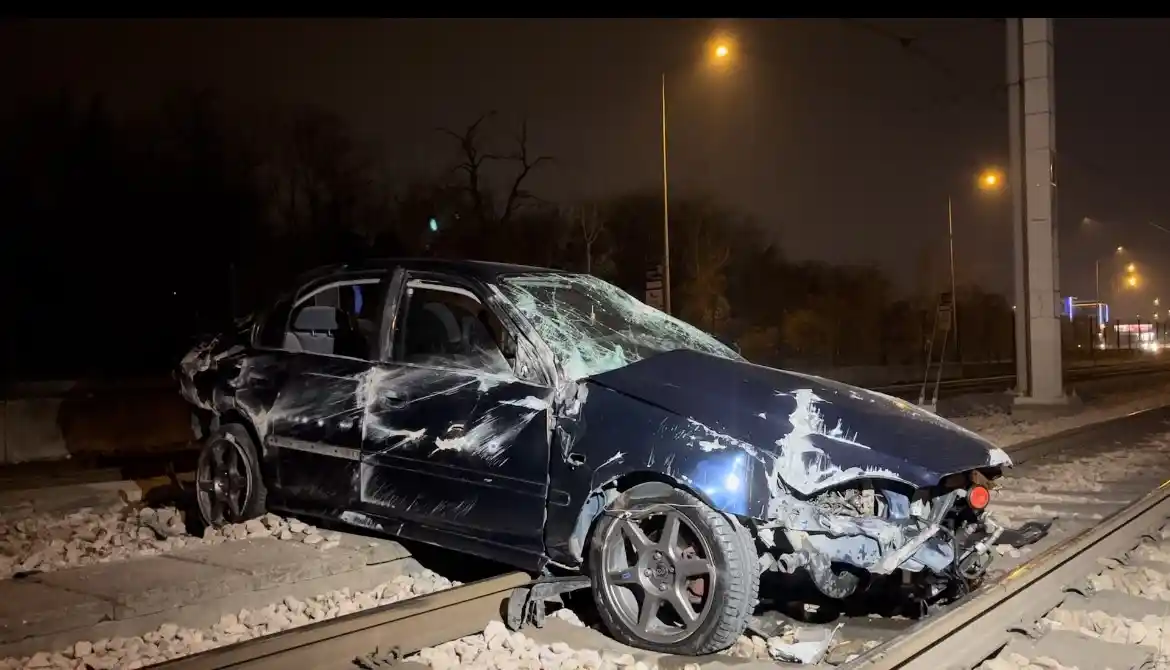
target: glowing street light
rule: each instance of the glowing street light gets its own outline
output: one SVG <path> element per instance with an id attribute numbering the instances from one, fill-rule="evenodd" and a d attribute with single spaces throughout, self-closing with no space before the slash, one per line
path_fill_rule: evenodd
<path id="1" fill-rule="evenodd" d="M 1132 274 L 1127 277 L 1126 282 L 1127 285 L 1132 288 L 1136 287 L 1138 284 L 1138 276 L 1136 275 Z"/>
<path id="2" fill-rule="evenodd" d="M 661 121 L 663 196 L 663 226 L 664 236 L 663 259 L 663 306 L 666 313 L 671 313 L 670 243 L 669 224 L 669 196 L 666 88 L 666 72 L 661 73 Z M 707 44 L 709 65 L 724 65 L 734 60 L 732 46 L 734 42 L 725 35 L 713 37 Z"/>
<path id="3" fill-rule="evenodd" d="M 1098 305 L 1098 309 L 1099 315 L 1101 308 L 1100 281 L 1100 264 L 1102 260 L 1112 260 L 1113 256 L 1114 256 L 1125 253 L 1124 247 L 1119 245 L 1116 248 L 1114 255 L 1109 257 L 1097 259 L 1095 262 L 1095 275 L 1096 297 L 1096 301 Z M 1133 271 L 1134 265 L 1130 262 L 1129 267 L 1131 272 Z M 1112 279 L 1110 285 L 1112 291 Z"/>
<path id="4" fill-rule="evenodd" d="M 953 198 L 948 195 L 947 205 L 948 209 L 948 235 L 951 293 L 951 317 L 955 325 L 956 351 L 961 351 L 958 344 L 956 279 L 954 251 L 953 226 Z M 978 189 L 987 192 L 998 192 L 1005 182 L 1002 171 L 995 168 L 987 168 L 980 172 L 977 181 Z"/>
<path id="5" fill-rule="evenodd" d="M 989 168 L 981 172 L 978 179 L 978 184 L 980 189 L 986 191 L 998 190 L 1002 188 L 1006 181 L 1001 171 L 995 168 Z"/>
<path id="6" fill-rule="evenodd" d="M 1126 269 L 1128 273 L 1135 273 L 1136 269 L 1136 265 L 1132 262 L 1127 265 Z"/>

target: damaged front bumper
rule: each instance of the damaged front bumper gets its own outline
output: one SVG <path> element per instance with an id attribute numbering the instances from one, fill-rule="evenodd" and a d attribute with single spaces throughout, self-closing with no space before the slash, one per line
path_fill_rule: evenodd
<path id="1" fill-rule="evenodd" d="M 911 575 L 920 574 L 928 598 L 938 595 L 949 581 L 961 579 L 974 580 L 979 578 L 990 564 L 991 550 L 1003 529 L 984 512 L 977 513 L 966 505 L 963 490 L 955 490 L 931 499 L 912 499 L 900 493 L 886 490 L 881 492 L 887 506 L 883 517 L 834 514 L 816 503 L 792 498 L 781 499 L 774 508 L 775 516 L 757 527 L 761 541 L 773 551 L 764 557 L 764 568 L 789 573 L 804 570 L 824 596 L 839 599 L 852 595 L 861 583 L 860 574 L 882 577 L 900 570 Z"/>

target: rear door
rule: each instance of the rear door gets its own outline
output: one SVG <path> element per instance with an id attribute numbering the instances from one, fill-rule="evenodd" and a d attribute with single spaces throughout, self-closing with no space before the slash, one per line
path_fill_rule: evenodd
<path id="1" fill-rule="evenodd" d="M 277 465 L 278 491 L 284 505 L 293 509 L 330 513 L 352 508 L 356 503 L 360 472 L 361 440 L 364 416 L 364 395 L 360 392 L 375 366 L 379 346 L 377 332 L 385 296 L 385 273 L 342 274 L 317 281 L 300 291 L 289 313 L 282 344 L 288 373 L 268 417 L 269 429 L 264 441 Z"/>
<path id="2" fill-rule="evenodd" d="M 456 277 L 431 273 L 406 273 L 399 298 L 388 360 L 380 366 L 371 390 L 363 450 L 361 503 L 370 513 L 415 522 L 401 532 L 426 540 L 438 540 L 431 532 L 460 536 L 468 543 L 462 548 L 518 563 L 543 553 L 543 528 L 549 457 L 548 399 L 552 392 L 542 372 L 534 368 L 525 352 L 528 345 L 504 317 L 493 308 L 480 287 Z"/>

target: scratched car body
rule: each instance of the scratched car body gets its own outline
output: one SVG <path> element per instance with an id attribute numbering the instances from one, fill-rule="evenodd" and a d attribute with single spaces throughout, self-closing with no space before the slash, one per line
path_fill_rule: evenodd
<path id="1" fill-rule="evenodd" d="M 180 364 L 181 393 L 195 406 L 204 445 L 197 479 L 200 508 L 209 523 L 238 522 L 270 509 L 328 519 L 497 560 L 534 572 L 580 571 L 588 575 L 601 616 L 615 637 L 643 648 L 698 655 L 729 646 L 743 630 L 757 600 L 761 572 L 802 574 L 830 598 L 847 598 L 887 575 L 910 587 L 905 597 L 926 600 L 960 592 L 986 570 L 995 524 L 968 498 L 1011 464 L 1006 454 L 975 434 L 892 397 L 816 377 L 751 364 L 716 339 L 593 277 L 551 270 L 467 261 L 387 260 L 315 270 L 259 316 L 194 348 Z"/>

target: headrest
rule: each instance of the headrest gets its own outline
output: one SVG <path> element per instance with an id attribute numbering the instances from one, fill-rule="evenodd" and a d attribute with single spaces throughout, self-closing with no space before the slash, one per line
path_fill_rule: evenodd
<path id="1" fill-rule="evenodd" d="M 332 331 L 338 329 L 337 308 L 330 306 L 311 306 L 302 309 L 298 314 L 293 327 L 293 331 Z"/>

